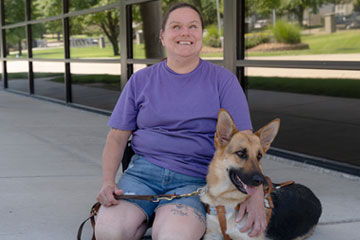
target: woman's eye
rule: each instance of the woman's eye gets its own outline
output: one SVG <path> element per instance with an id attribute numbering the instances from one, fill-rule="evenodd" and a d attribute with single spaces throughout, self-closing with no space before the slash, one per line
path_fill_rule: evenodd
<path id="1" fill-rule="evenodd" d="M 179 25 L 175 25 L 174 24 L 173 29 L 178 30 L 180 29 L 180 26 Z"/>
<path id="2" fill-rule="evenodd" d="M 191 24 L 190 29 L 196 29 L 198 27 L 196 25 L 192 25 Z"/>

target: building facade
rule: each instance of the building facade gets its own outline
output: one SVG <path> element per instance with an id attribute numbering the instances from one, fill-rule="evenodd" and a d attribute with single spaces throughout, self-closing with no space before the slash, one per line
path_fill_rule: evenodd
<path id="1" fill-rule="evenodd" d="M 223 66 L 234 72 L 247 95 L 255 129 L 276 117 L 281 117 L 281 129 L 271 153 L 301 161 L 305 161 L 352 173 L 359 174 L 360 158 L 360 151 L 358 147 L 360 140 L 360 46 L 356 41 L 360 31 L 357 27 L 357 13 L 353 7 L 349 14 L 348 22 L 352 21 L 354 27 L 342 28 L 340 20 L 336 20 L 336 31 L 328 34 L 324 32 L 326 28 L 324 18 L 318 19 L 316 26 L 300 26 L 301 44 L 286 44 L 275 39 L 271 29 L 281 18 L 296 22 L 301 15 L 293 13 L 285 6 L 280 6 L 276 9 L 257 9 L 247 5 L 248 1 L 238 0 L 214 1 L 194 1 L 202 3 L 200 10 L 206 15 L 207 27 L 204 34 L 204 45 L 202 58 Z M 2 67 L 0 85 L 3 90 L 14 92 L 103 113 L 110 114 L 123 88 L 131 74 L 148 65 L 160 62 L 160 58 L 147 57 L 146 48 L 143 42 L 144 11 L 148 7 L 161 14 L 172 1 L 120 0 L 105 1 L 97 0 L 80 1 L 60 0 L 0 0 L 0 25 L 1 63 Z M 206 39 L 205 35 L 216 34 L 209 26 L 221 29 L 218 35 L 222 48 L 212 46 Z M 249 28 L 246 18 L 263 23 L 259 28 Z M 311 20 L 311 12 L 307 6 L 303 6 L 307 15 Z"/>

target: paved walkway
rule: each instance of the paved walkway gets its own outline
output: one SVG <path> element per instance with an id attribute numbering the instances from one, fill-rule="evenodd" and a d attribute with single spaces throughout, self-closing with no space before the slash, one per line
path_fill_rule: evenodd
<path id="1" fill-rule="evenodd" d="M 106 125 L 108 117 L 101 115 L 7 92 L 0 89 L 0 200 L 1 204 L 0 211 L 1 220 L 0 229 L 0 239 L 9 240 L 26 240 L 30 239 L 43 240 L 54 240 L 75 239 L 78 226 L 88 215 L 89 208 L 93 204 L 101 182 L 101 171 L 100 160 L 108 129 Z M 264 161 L 264 170 L 275 182 L 292 179 L 309 186 L 319 197 L 323 206 L 323 213 L 317 230 L 310 239 L 315 240 L 355 240 L 359 239 L 358 228 L 360 228 L 360 209 L 358 205 L 360 197 L 360 178 L 355 177 L 314 167 L 267 155 Z M 87 224 L 84 234 L 84 239 L 90 239 L 90 228 Z"/>
<path id="2" fill-rule="evenodd" d="M 269 76 L 288 77 L 335 78 L 355 79 L 360 80 L 360 71 L 328 70 L 304 69 L 274 68 L 261 68 L 256 67 L 252 68 L 247 68 L 245 73 L 249 76 Z M 360 61 L 360 56 L 359 52 L 354 54 L 327 54 L 307 55 L 285 56 L 276 56 L 250 57 L 246 59 L 254 60 L 304 60 L 331 61 Z M 120 75 L 121 71 L 120 62 L 118 63 L 72 63 L 71 68 L 72 74 L 105 74 Z M 64 73 L 64 64 L 57 62 L 35 62 L 33 66 L 35 72 L 45 72 Z M 28 72 L 28 66 L 24 60 L 24 62 L 16 61 L 8 61 L 7 64 L 9 73 L 16 72 Z M 144 64 L 134 64 L 135 71 L 136 71 L 147 66 Z M 216 60 L 220 58 L 212 58 Z"/>

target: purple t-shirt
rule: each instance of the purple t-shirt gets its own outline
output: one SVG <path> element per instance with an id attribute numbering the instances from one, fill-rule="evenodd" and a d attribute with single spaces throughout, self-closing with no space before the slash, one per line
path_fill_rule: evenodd
<path id="1" fill-rule="evenodd" d="M 207 173 L 207 168 L 214 152 L 214 135 L 216 130 L 217 116 L 220 108 L 225 108 L 232 116 L 239 130 L 247 130 L 252 128 L 247 101 L 240 85 L 235 75 L 225 68 L 206 61 L 201 60 L 198 66 L 192 72 L 185 74 L 177 74 L 168 67 L 165 60 L 150 67 L 140 70 L 133 74 L 125 86 L 107 125 L 116 129 L 133 131 L 132 146 L 136 154 L 142 155 L 147 160 L 155 164 L 174 171 L 196 177 L 205 177 Z"/>

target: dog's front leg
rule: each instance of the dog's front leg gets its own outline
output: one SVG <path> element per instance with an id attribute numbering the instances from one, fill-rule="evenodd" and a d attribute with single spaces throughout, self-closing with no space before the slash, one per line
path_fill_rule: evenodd
<path id="1" fill-rule="evenodd" d="M 206 220 L 207 222 L 207 226 L 206 233 L 203 238 L 205 240 L 222 240 L 224 239 L 221 231 L 220 225 L 218 219 L 216 215 L 211 215 L 207 214 Z"/>

